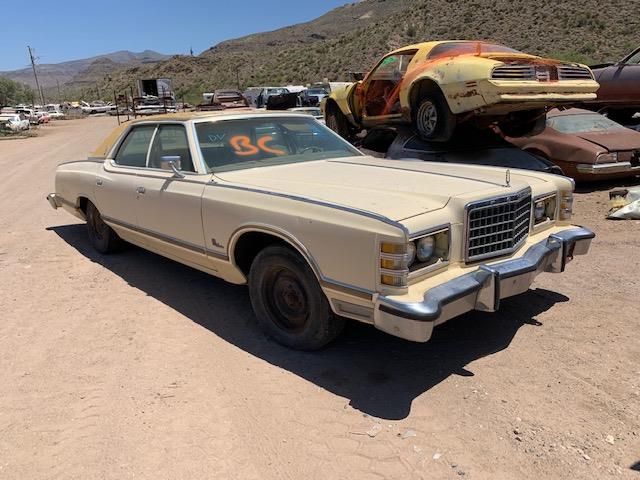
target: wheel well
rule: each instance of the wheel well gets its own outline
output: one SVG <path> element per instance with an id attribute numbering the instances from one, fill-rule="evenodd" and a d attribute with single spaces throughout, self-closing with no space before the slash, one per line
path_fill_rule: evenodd
<path id="1" fill-rule="evenodd" d="M 330 98 L 326 101 L 325 106 L 325 112 L 329 113 L 328 112 L 333 110 L 334 109 L 338 109 L 339 111 L 339 108 L 336 101 Z"/>
<path id="2" fill-rule="evenodd" d="M 85 197 L 79 197 L 78 200 L 78 208 L 86 217 L 87 209 L 88 199 Z"/>
<path id="3" fill-rule="evenodd" d="M 233 257 L 236 264 L 245 275 L 248 276 L 253 261 L 260 251 L 269 246 L 274 245 L 279 245 L 287 247 L 298 253 L 296 249 L 292 248 L 290 244 L 281 238 L 272 234 L 261 232 L 253 231 L 242 234 L 234 246 Z"/>
<path id="4" fill-rule="evenodd" d="M 433 93 L 442 93 L 442 92 L 439 86 L 434 80 L 428 79 L 422 79 L 417 82 L 412 86 L 409 97 L 409 104 L 412 108 L 420 98 L 428 94 Z"/>

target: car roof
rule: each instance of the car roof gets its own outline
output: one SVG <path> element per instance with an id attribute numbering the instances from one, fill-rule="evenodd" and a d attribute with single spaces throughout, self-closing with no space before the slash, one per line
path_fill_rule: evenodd
<path id="1" fill-rule="evenodd" d="M 113 130 L 110 134 L 90 155 L 92 157 L 104 158 L 111 149 L 114 144 L 129 127 L 135 125 L 162 122 L 188 122 L 190 121 L 201 122 L 209 120 L 232 119 L 241 119 L 261 117 L 289 116 L 307 119 L 310 117 L 305 114 L 280 110 L 266 110 L 246 108 L 239 108 L 237 109 L 200 112 L 180 112 L 145 116 L 122 124 Z"/>
<path id="2" fill-rule="evenodd" d="M 484 40 L 441 40 L 437 41 L 433 41 L 423 42 L 405 46 L 397 49 L 389 53 L 390 54 L 398 53 L 403 51 L 410 50 L 432 49 L 434 47 L 441 44 L 454 43 L 474 43 L 493 44 L 497 44 L 497 42 L 491 42 Z"/>

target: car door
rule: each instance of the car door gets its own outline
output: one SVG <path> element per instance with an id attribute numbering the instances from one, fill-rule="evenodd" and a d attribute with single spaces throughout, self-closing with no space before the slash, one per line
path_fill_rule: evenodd
<path id="1" fill-rule="evenodd" d="M 363 123 L 371 125 L 401 119 L 402 115 L 399 92 L 410 62 L 416 54 L 416 49 L 404 52 L 396 53 L 384 57 L 369 74 L 362 84 L 360 92 L 355 92 L 362 97 Z"/>
<path id="2" fill-rule="evenodd" d="M 152 125 L 141 125 L 131 127 L 110 157 L 105 160 L 96 177 L 95 197 L 96 205 L 104 220 L 116 227 L 116 231 L 120 228 L 137 229 L 136 202 L 136 180 L 137 172 L 146 165 L 149 148 L 156 126 Z"/>
<path id="3" fill-rule="evenodd" d="M 201 205 L 205 185 L 211 179 L 211 175 L 202 170 L 195 150 L 191 149 L 189 133 L 183 123 L 159 123 L 153 135 L 145 168 L 138 171 L 135 188 L 138 225 L 141 232 L 148 236 L 154 250 L 158 250 L 165 255 L 200 265 L 207 265 L 207 260 L 204 247 Z M 175 161 L 178 174 L 171 169 L 170 159 Z"/>

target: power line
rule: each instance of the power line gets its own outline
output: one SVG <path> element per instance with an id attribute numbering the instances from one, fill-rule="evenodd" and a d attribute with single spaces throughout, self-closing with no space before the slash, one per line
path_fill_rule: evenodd
<path id="1" fill-rule="evenodd" d="M 32 50 L 30 46 L 28 46 L 28 48 L 31 64 L 33 69 L 34 77 L 35 77 L 36 87 L 40 95 L 41 99 L 41 103 L 44 107 L 44 98 L 42 90 L 39 85 L 38 79 L 36 71 L 35 62 Z"/>

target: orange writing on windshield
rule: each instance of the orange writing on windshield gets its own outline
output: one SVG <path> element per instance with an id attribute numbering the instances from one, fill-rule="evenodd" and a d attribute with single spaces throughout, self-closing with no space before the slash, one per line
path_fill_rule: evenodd
<path id="1" fill-rule="evenodd" d="M 259 138 L 257 142 L 257 146 L 253 145 L 249 137 L 241 135 L 231 137 L 230 144 L 236 154 L 240 156 L 249 156 L 257 154 L 261 150 L 267 153 L 278 155 L 286 155 L 285 151 L 268 146 L 267 144 L 273 140 L 273 136 L 266 135 Z"/>

